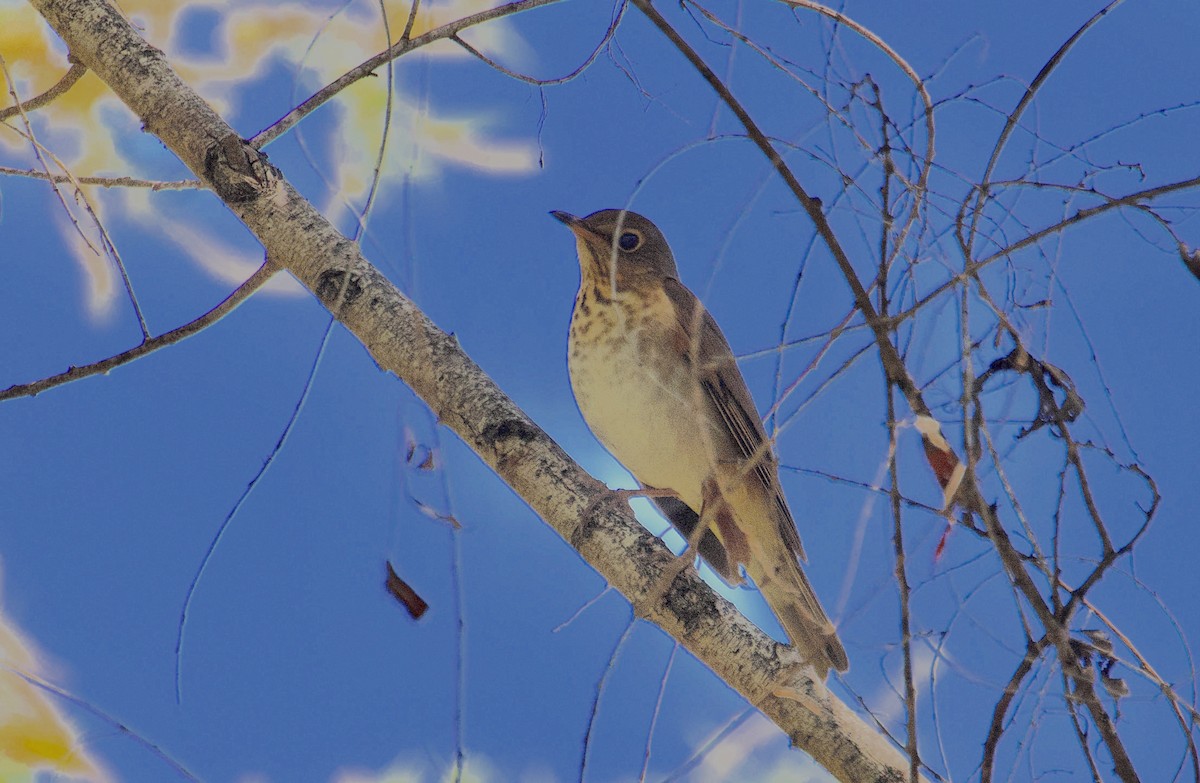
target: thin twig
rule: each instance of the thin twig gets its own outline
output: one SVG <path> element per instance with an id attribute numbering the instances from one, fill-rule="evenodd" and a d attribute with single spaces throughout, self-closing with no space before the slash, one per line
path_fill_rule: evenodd
<path id="1" fill-rule="evenodd" d="M 995 757 L 1004 729 L 1005 717 L 1014 698 L 1020 690 L 1021 684 L 1032 671 L 1035 664 L 1051 644 L 1048 634 L 1037 641 L 1028 641 L 1025 656 L 1017 667 L 994 707 L 988 733 L 983 745 L 983 754 L 980 778 L 981 783 L 991 783 L 995 764 Z"/>
<path id="2" fill-rule="evenodd" d="M 168 181 L 148 180 L 130 177 L 76 176 L 64 174 L 56 174 L 40 171 L 0 166 L 0 175 L 17 176 L 45 180 L 57 183 L 74 183 L 99 186 L 108 188 L 115 187 L 124 187 L 145 188 L 156 191 L 167 190 L 199 189 L 203 187 L 203 183 L 197 179 Z"/>
<path id="3" fill-rule="evenodd" d="M 1022 115 L 1038 92 L 1061 62 L 1065 59 L 1066 55 L 1087 31 L 1124 0 L 1111 0 L 1111 2 L 1091 17 L 1066 40 L 1043 66 L 1014 108 L 1009 114 L 1004 127 L 998 137 L 988 161 L 981 182 L 975 190 L 976 197 L 970 230 L 963 243 L 967 249 L 967 256 L 971 256 L 978 219 L 989 193 L 991 183 L 990 179 L 1001 153 Z"/>
<path id="4" fill-rule="evenodd" d="M 152 337 L 133 348 L 121 353 L 90 364 L 69 368 L 66 372 L 24 384 L 14 385 L 0 391 L 0 401 L 21 397 L 34 396 L 49 389 L 92 376 L 106 373 L 115 368 L 133 361 L 166 346 L 171 345 L 193 335 L 227 315 L 269 280 L 278 269 L 268 260 L 250 277 L 215 307 L 196 319 L 156 337 Z"/>
<path id="5" fill-rule="evenodd" d="M 25 128 L 24 134 L 33 148 L 35 156 L 40 163 L 65 214 L 88 248 L 98 255 L 106 255 L 111 258 L 121 278 L 144 340 L 150 338 L 150 332 L 123 260 L 116 246 L 85 193 L 65 163 L 37 140 L 31 123 L 17 94 L 5 60 L 0 55 L 0 69 L 3 73 L 11 96 Z M 99 235 L 103 251 L 95 247 L 79 225 L 71 211 L 66 199 L 55 180 L 51 178 L 49 165 L 45 159 L 48 155 L 67 176 L 75 190 L 76 201 L 82 205 Z"/>
<path id="6" fill-rule="evenodd" d="M 113 728 L 121 734 L 129 737 L 173 769 L 182 778 L 192 781 L 201 781 L 199 777 L 160 747 L 109 713 L 95 706 L 86 700 L 38 677 L 4 664 L 0 664 L 0 668 L 13 674 L 31 685 L 54 695 L 89 713 Z"/>
<path id="7" fill-rule="evenodd" d="M 680 646 L 677 640 L 675 641 L 660 680 L 656 702 L 651 714 L 651 720 L 648 728 L 642 766 L 639 777 L 639 783 L 645 783 L 651 758 L 655 731 L 658 719 L 661 713 L 663 700 L 675 658 Z"/>
<path id="8" fill-rule="evenodd" d="M 627 0 L 617 0 L 616 7 L 609 25 L 600 41 L 583 62 L 562 76 L 545 78 L 533 77 L 508 68 L 476 48 L 456 33 L 447 36 L 467 52 L 492 68 L 514 79 L 536 86 L 551 86 L 566 83 L 575 79 L 591 66 L 612 40 L 628 6 Z"/>
<path id="9" fill-rule="evenodd" d="M 562 0 L 518 0 L 455 20 L 419 36 L 401 39 L 383 52 L 368 59 L 321 89 L 274 123 L 251 138 L 248 143 L 260 149 L 288 131 L 306 116 L 354 83 L 373 74 L 375 70 L 387 62 L 436 41 L 453 37 L 466 28 L 534 8 L 555 3 Z"/>
<path id="10" fill-rule="evenodd" d="M 599 712 L 600 703 L 610 675 L 614 672 L 622 649 L 636 626 L 636 618 L 631 616 L 624 630 L 613 647 L 603 671 L 597 683 L 592 701 L 587 724 L 583 739 L 579 771 L 579 781 L 584 781 L 591 752 L 591 740 Z"/>
<path id="11" fill-rule="evenodd" d="M 0 110 L 0 123 L 18 114 L 33 111 L 48 104 L 66 92 L 87 72 L 87 68 L 81 64 L 73 62 L 68 70 L 56 84 L 41 94 L 25 100 L 18 99 L 14 105 Z"/>

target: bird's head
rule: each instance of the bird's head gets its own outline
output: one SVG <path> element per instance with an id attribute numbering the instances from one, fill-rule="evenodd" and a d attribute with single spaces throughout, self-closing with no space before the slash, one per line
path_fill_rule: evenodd
<path id="1" fill-rule="evenodd" d="M 609 281 L 617 288 L 621 281 L 643 279 L 678 278 L 678 272 L 672 253 L 662 232 L 647 218 L 631 211 L 618 209 L 605 209 L 582 218 L 560 211 L 552 211 L 551 215 L 565 224 L 576 236 L 579 259 L 583 276 L 596 282 Z"/>

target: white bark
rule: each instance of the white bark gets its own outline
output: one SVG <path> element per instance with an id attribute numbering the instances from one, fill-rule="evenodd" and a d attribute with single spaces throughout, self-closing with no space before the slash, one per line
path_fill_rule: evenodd
<path id="1" fill-rule="evenodd" d="M 638 614 L 660 626 L 781 727 L 797 745 L 845 783 L 870 783 L 907 780 L 908 763 L 905 756 L 826 689 L 790 648 L 778 645 L 687 569 L 663 599 L 653 606 L 650 597 L 657 576 L 673 559 L 664 546 L 637 523 L 629 508 L 579 467 L 499 389 L 461 349 L 361 255 L 359 247 L 340 234 L 176 75 L 161 52 L 148 44 L 106 0 L 30 0 L 69 46 L 71 55 L 102 78 L 156 136 L 213 189 L 260 240 L 270 258 L 305 284 L 366 347 L 380 367 L 397 375 L 555 530 L 571 543 L 604 578 L 630 600 Z"/>

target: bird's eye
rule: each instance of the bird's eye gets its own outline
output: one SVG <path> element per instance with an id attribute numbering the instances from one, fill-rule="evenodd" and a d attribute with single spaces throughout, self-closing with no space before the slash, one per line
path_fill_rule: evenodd
<path id="1" fill-rule="evenodd" d="M 637 249 L 642 243 L 642 237 L 637 232 L 623 232 L 618 240 L 619 247 L 624 251 L 629 252 Z"/>

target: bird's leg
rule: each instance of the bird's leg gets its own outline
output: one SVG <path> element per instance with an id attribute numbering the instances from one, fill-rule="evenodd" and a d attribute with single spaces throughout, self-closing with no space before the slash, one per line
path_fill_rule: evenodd
<path id="1" fill-rule="evenodd" d="M 655 605 L 662 601 L 676 577 L 695 561 L 701 540 L 712 529 L 718 536 L 723 538 L 723 533 L 731 529 L 740 534 L 733 525 L 732 515 L 728 502 L 723 496 L 715 479 L 711 477 L 702 482 L 702 501 L 698 522 L 687 537 L 685 550 L 680 554 L 662 571 L 649 592 L 647 597 L 651 605 Z"/>
<path id="2" fill-rule="evenodd" d="M 659 604 L 664 598 L 677 576 L 696 560 L 698 548 L 700 542 L 709 528 L 702 512 L 699 521 L 686 540 L 686 549 L 678 555 L 664 568 L 651 587 L 646 596 L 650 606 Z"/>
<path id="3" fill-rule="evenodd" d="M 695 556 L 696 548 L 708 528 L 702 520 L 691 533 L 688 538 L 685 553 L 678 556 L 672 562 L 655 581 L 648 592 L 646 606 L 656 606 L 661 602 L 674 579 L 688 564 Z M 582 519 L 590 517 L 600 503 L 610 498 L 622 499 L 627 501 L 636 497 L 644 497 L 648 498 L 663 497 L 680 498 L 674 490 L 645 487 L 640 489 L 625 489 L 611 490 L 607 493 L 599 493 L 590 501 L 581 514 Z"/>

